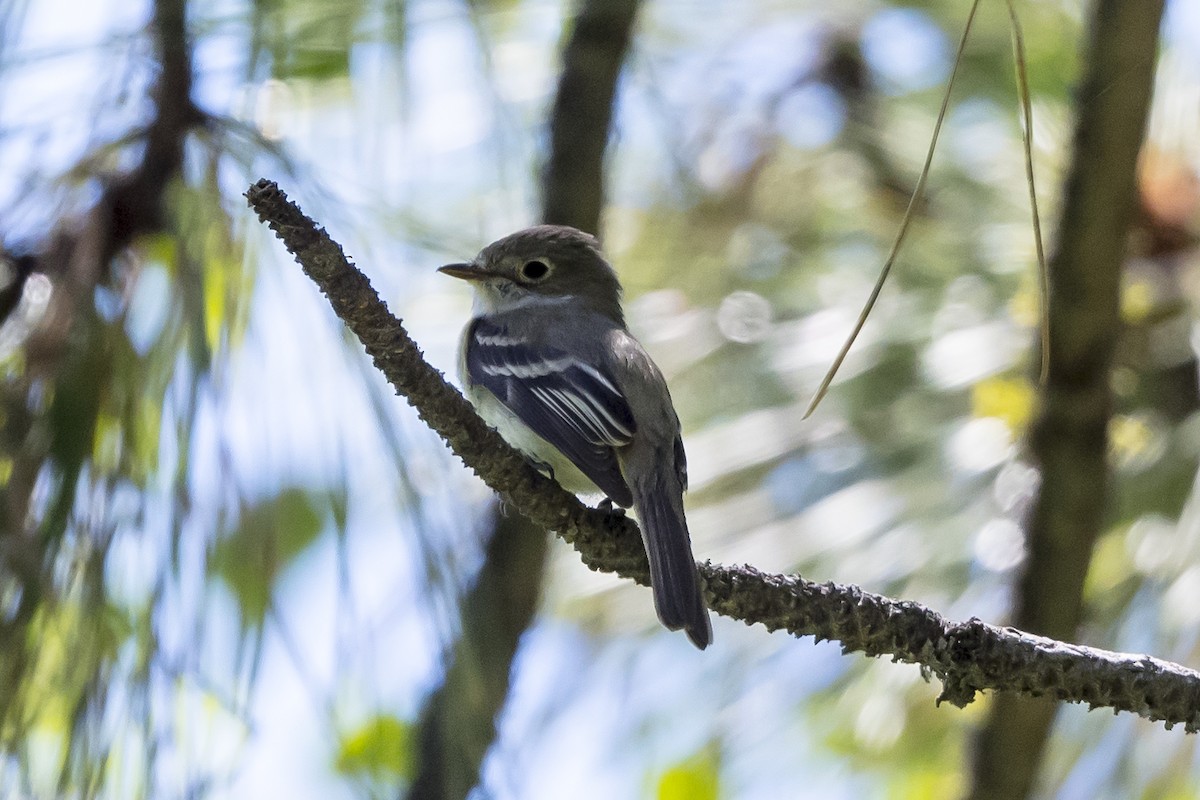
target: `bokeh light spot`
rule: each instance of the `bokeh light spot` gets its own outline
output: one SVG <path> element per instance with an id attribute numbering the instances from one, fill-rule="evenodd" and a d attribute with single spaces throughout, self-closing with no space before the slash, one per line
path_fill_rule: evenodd
<path id="1" fill-rule="evenodd" d="M 926 13 L 913 9 L 887 9 L 873 16 L 864 27 L 861 38 L 863 53 L 869 65 L 883 80 L 885 87 L 897 93 L 916 91 L 928 88 L 944 80 L 949 70 L 948 46 L 945 34 Z"/>
<path id="2" fill-rule="evenodd" d="M 1004 572 L 1017 566 L 1024 560 L 1025 554 L 1024 536 L 1020 527 L 1010 519 L 999 518 L 991 520 L 982 527 L 975 539 L 974 548 L 975 557 L 984 568 L 994 572 Z"/>
<path id="3" fill-rule="evenodd" d="M 731 341 L 741 343 L 751 343 L 761 341 L 770 331 L 772 316 L 772 308 L 770 302 L 760 295 L 747 291 L 738 291 L 730 294 L 721 301 L 717 313 L 717 326 L 724 337 Z"/>
<path id="4" fill-rule="evenodd" d="M 777 123 L 780 131 L 786 140 L 795 147 L 803 149 L 813 149 L 829 144 L 840 133 L 845 121 L 845 110 L 843 102 L 834 90 L 825 84 L 807 84 L 788 94 L 782 101 L 777 110 Z"/>
<path id="5" fill-rule="evenodd" d="M 970 472 L 980 472 L 996 466 L 1009 457 L 1012 448 L 1013 438 L 1009 427 L 1001 420 L 995 417 L 983 417 L 968 421 L 951 434 L 946 449 L 947 458 L 954 467 L 960 470 Z"/>

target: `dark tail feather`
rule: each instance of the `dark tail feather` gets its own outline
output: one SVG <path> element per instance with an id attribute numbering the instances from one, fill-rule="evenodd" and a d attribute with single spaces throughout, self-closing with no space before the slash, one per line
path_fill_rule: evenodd
<path id="1" fill-rule="evenodd" d="M 672 630 L 684 629 L 692 642 L 702 650 L 712 642 L 712 631 L 708 612 L 700 589 L 699 577 L 692 552 L 681 500 L 672 498 L 670 492 L 659 484 L 646 491 L 635 490 L 635 504 L 641 524 L 644 543 L 650 564 L 652 588 L 657 613 L 663 625 Z"/>

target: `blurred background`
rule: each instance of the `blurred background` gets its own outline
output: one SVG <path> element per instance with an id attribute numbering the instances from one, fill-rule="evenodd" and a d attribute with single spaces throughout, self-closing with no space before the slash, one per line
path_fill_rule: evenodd
<path id="1" fill-rule="evenodd" d="M 280 244 L 248 212 L 242 194 L 257 177 L 271 177 L 347 249 L 437 367 L 452 375 L 470 293 L 434 270 L 541 218 L 555 93 L 578 6 L 549 0 L 123 1 L 7 0 L 0 4 L 0 234 L 7 256 L 0 298 L 0 480 L 3 484 L 0 604 L 0 797 L 402 797 L 421 768 L 422 721 L 464 627 L 463 607 L 504 510 L 387 385 Z M 629 324 L 666 373 L 683 426 L 690 468 L 689 518 L 697 557 L 844 583 L 926 604 L 950 618 L 1006 622 L 1025 552 L 1021 525 L 1040 480 L 1021 443 L 1035 406 L 1038 290 L 1006 9 L 985 3 L 968 46 L 925 198 L 892 279 L 823 406 L 806 422 L 800 416 L 871 288 L 918 177 L 969 3 L 662 0 L 640 7 L 613 102 L 600 233 L 625 286 Z M 516 575 L 541 595 L 521 638 L 475 798 L 945 798 L 968 791 L 971 739 L 991 704 L 934 707 L 940 688 L 917 669 L 714 618 L 716 645 L 702 654 L 657 624 L 648 590 L 586 569 L 569 546 L 550 540 L 544 567 Z M 1122 300 L 1110 452 L 1116 487 L 1085 585 L 1084 643 L 1200 665 L 1200 399 L 1196 380 L 1200 197 L 1200 4 L 1170 0 L 1167 11 Z M 1137 717 L 1065 707 L 1037 769 L 1036 796 L 1063 798 L 1191 797 L 1200 773 L 1196 739 Z M 1065 0 L 1018 3 L 1027 38 L 1038 193 L 1051 240 L 1067 158 L 1088 6 Z M 442 700 L 453 704 L 479 688 L 469 680 Z"/>

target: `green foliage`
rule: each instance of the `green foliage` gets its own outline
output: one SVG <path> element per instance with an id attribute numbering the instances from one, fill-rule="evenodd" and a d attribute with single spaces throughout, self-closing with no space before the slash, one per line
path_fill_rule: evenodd
<path id="1" fill-rule="evenodd" d="M 655 793 L 656 800 L 717 800 L 720 796 L 719 764 L 715 752 L 711 747 L 666 769 L 659 778 Z"/>
<path id="2" fill-rule="evenodd" d="M 81 316 L 59 363 L 2 339 L 0 489 L 25 482 L 40 537 L 28 537 L 28 575 L 0 574 L 0 684 L 4 753 L 18 773 L 30 759 L 31 730 L 56 746 L 47 796 L 98 794 L 108 752 L 146 761 L 144 786 L 200 797 L 257 764 L 198 761 L 151 781 L 159 754 L 206 735 L 204 720 L 166 724 L 186 684 L 264 731 L 245 753 L 272 737 L 255 693 L 293 666 L 308 700 L 329 731 L 354 703 L 424 690 L 457 626 L 455 598 L 476 567 L 478 539 L 439 441 L 404 421 L 388 393 L 365 420 L 323 404 L 295 440 L 340 443 L 323 468 L 367 499 L 370 521 L 351 532 L 343 490 L 268 470 L 249 476 L 227 464 L 261 442 L 233 442 L 214 407 L 257 421 L 282 411 L 238 408 L 247 371 L 297 362 L 308 384 L 287 387 L 289 411 L 311 409 L 344 361 L 370 372 L 356 344 L 328 363 L 292 340 L 329 322 L 291 306 L 250 319 L 260 265 L 271 281 L 253 311 L 292 304 L 296 265 L 271 241 L 247 258 L 243 238 L 257 236 L 237 194 L 253 179 L 294 163 L 294 195 L 345 244 L 435 357 L 468 314 L 466 302 L 411 265 L 445 263 L 508 227 L 530 221 L 565 5 L 475 0 L 464 5 L 258 0 L 243 10 L 189 3 L 206 123 L 186 144 L 188 168 L 171 190 L 159 224 L 101 270 L 100 287 L 73 298 Z M 627 290 L 642 336 L 668 373 L 695 475 L 709 474 L 688 500 L 700 558 L 757 564 L 912 597 L 953 615 L 1005 621 L 1015 569 L 985 564 L 974 551 L 981 528 L 996 519 L 1015 526 L 1028 510 L 1028 491 L 1001 491 L 1008 473 L 1032 472 L 1021 447 L 1036 410 L 1033 269 L 1005 8 L 984 4 L 918 219 L 875 316 L 817 417 L 801 425 L 788 411 L 803 406 L 869 288 L 918 172 L 940 91 L 887 88 L 863 54 L 855 21 L 833 29 L 823 9 L 769 2 L 722 6 L 729 25 L 713 25 L 686 4 L 645 4 L 610 143 L 606 242 Z M 629 784 L 661 800 L 727 797 L 750 748 L 787 748 L 775 734 L 801 724 L 811 759 L 895 798 L 958 796 L 966 782 L 968 734 L 985 707 L 935 707 L 936 689 L 899 665 L 843 659 L 834 678 L 770 695 L 772 685 L 799 686 L 814 648 L 757 632 L 689 662 L 635 638 L 653 629 L 644 591 L 603 578 L 576 581 L 574 561 L 556 565 L 544 604 L 553 632 L 539 631 L 526 656 L 569 658 L 571 681 L 535 662 L 516 709 L 538 720 L 502 753 L 518 791 L 545 771 L 546 738 L 597 698 L 628 697 L 609 721 L 586 730 L 590 749 L 629 747 Z M 1182 286 L 1195 258 L 1180 250 L 1127 288 L 1114 429 L 1115 507 L 1088 574 L 1089 643 L 1194 659 L 1193 533 L 1176 521 L 1191 508 L 1198 452 L 1194 353 L 1186 343 L 1194 304 Z M 1195 778 L 1194 744 L 1164 731 L 1075 709 L 1046 774 L 1053 785 L 1123 729 L 1132 744 L 1100 756 L 1119 765 L 1111 795 L 1184 797 Z M 1071 13 L 1045 3 L 1023 4 L 1044 219 L 1053 221 L 1081 33 Z M 417 735 L 410 722 L 382 713 L 338 737 L 332 770 L 365 792 L 412 778 Z M 665 693 L 635 693 L 648 664 L 712 703 L 711 746 L 647 779 L 655 730 L 670 738 L 681 711 Z M 1015 349 L 960 381 L 938 378 L 937 348 L 948 336 L 990 324 L 1019 341 Z M 142 138 L 105 116 L 67 185 L 105 183 Z M 813 87 L 830 94 L 842 127 L 819 144 L 792 142 L 779 110 Z M 282 619 L 336 573 L 334 641 L 301 641 Z M 983 467 L 955 462 L 954 437 L 979 420 L 1000 421 L 1000 456 Z M 737 339 L 717 319 L 733 293 L 754 293 L 769 309 L 759 337 Z M 863 6 L 862 21 L 892 9 L 921 14 L 952 41 L 966 12 L 960 1 Z M 79 130 L 92 124 L 95 93 L 110 85 L 149 107 L 137 80 L 115 73 L 88 77 Z M 772 735 L 747 743 L 723 726 L 750 695 L 769 697 L 755 722 Z M 225 657 L 283 640 L 294 665 Z M 588 648 L 559 619 L 565 604 L 589 608 Z M 280 140 L 257 126 L 259 106 L 282 97 Z M 822 57 L 837 50 L 861 85 L 838 84 Z M 307 557 L 327 530 L 335 531 L 336 566 Z M 209 614 L 214 587 L 234 598 L 239 620 Z M 330 394 L 357 398 L 359 372 Z M 413 487 L 400 512 L 387 506 L 397 487 Z M 869 482 L 871 503 L 838 503 Z M 466 127 L 474 134 L 445 149 L 440 137 Z M 232 70 L 237 92 L 222 105 L 219 87 Z M 1181 358 L 1165 360 L 1161 345 L 1178 339 Z M 152 682 L 166 710 L 146 700 Z M 1154 761 L 1169 740 L 1178 755 Z M 272 738 L 271 749 L 306 746 Z"/>
<path id="3" fill-rule="evenodd" d="M 357 39 L 357 30 L 368 5 L 362 0 L 353 0 L 349 2 L 327 3 L 316 0 L 257 0 L 255 4 L 255 24 L 260 40 L 270 54 L 272 74 L 275 78 L 323 81 L 348 78 L 349 74 L 351 51 Z"/>
<path id="4" fill-rule="evenodd" d="M 21 674 L 19 684 L 5 686 L 1 705 L 0 746 L 8 756 L 18 756 L 27 780 L 37 796 L 58 796 L 55 781 L 73 773 L 95 778 L 102 773 L 103 755 L 98 763 L 87 758 L 87 746 L 96 734 L 96 718 L 90 711 L 100 687 L 99 677 L 107 673 L 135 632 L 131 617 L 121 608 L 86 596 L 87 587 L 78 582 L 66 598 L 41 604 L 30 622 L 25 643 L 6 642 L 0 654 L 0 675 Z"/>
<path id="5" fill-rule="evenodd" d="M 354 729 L 342 735 L 335 760 L 335 767 L 339 773 L 351 777 L 367 778 L 379 781 L 394 781 L 398 779 L 410 779 L 413 774 L 415 750 L 414 730 L 411 724 L 391 715 L 381 714 L 372 717 Z"/>
<path id="6" fill-rule="evenodd" d="M 243 507 L 239 513 L 237 528 L 217 542 L 210 557 L 210 570 L 224 582 L 238 603 L 244 627 L 257 627 L 261 625 L 270 605 L 272 593 L 279 577 L 318 537 L 325 522 L 327 500 L 294 486 L 263 500 Z"/>

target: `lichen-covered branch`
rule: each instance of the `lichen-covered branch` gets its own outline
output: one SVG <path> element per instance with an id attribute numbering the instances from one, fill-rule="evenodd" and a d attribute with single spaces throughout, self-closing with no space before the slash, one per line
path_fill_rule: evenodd
<path id="1" fill-rule="evenodd" d="M 765 574 L 749 566 L 700 565 L 710 609 L 722 615 L 775 630 L 838 641 L 845 652 L 860 652 L 923 665 L 943 681 L 942 699 L 963 707 L 982 689 L 1011 691 L 1133 712 L 1196 732 L 1200 725 L 1200 673 L 1170 662 L 1072 645 L 974 621 L 956 624 L 914 602 L 894 600 L 850 586 L 812 583 L 797 576 Z M 637 525 L 628 517 L 589 508 L 533 468 L 478 417 L 467 401 L 422 359 L 420 350 L 378 297 L 366 277 L 345 258 L 340 247 L 299 210 L 272 181 L 261 180 L 246 192 L 250 205 L 283 242 L 365 348 L 383 374 L 469 467 L 525 516 L 573 544 L 589 568 L 615 573 L 647 585 L 649 572 Z"/>

